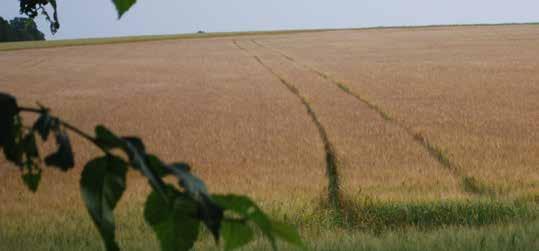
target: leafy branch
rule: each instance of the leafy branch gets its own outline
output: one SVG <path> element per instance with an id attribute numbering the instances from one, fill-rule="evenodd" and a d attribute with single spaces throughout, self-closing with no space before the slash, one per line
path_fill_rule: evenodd
<path id="1" fill-rule="evenodd" d="M 50 29 L 52 34 L 56 33 L 60 26 L 57 13 L 57 5 L 56 0 L 19 0 L 20 4 L 20 13 L 26 15 L 30 18 L 36 18 L 39 14 L 43 15 L 50 25 Z M 50 4 L 53 10 L 52 19 L 46 8 Z"/>
<path id="2" fill-rule="evenodd" d="M 191 167 L 185 162 L 166 164 L 155 155 L 147 153 L 143 142 L 140 138 L 134 137 L 118 136 L 104 126 L 99 125 L 95 127 L 95 137 L 51 114 L 49 109 L 41 105 L 37 108 L 18 106 L 16 98 L 8 94 L 0 93 L 0 145 L 6 159 L 14 164 L 20 169 L 23 182 L 33 192 L 37 191 L 41 180 L 42 165 L 58 169 L 64 172 L 72 170 L 75 166 L 75 162 L 68 132 L 74 133 L 90 142 L 101 150 L 103 155 L 92 160 L 85 164 L 80 178 L 80 190 L 86 207 L 104 242 L 106 250 L 120 250 L 115 237 L 114 209 L 125 191 L 127 173 L 129 169 L 137 171 L 147 178 L 152 190 L 145 203 L 144 214 L 145 221 L 151 226 L 160 242 L 162 250 L 190 250 L 198 238 L 201 225 L 205 226 L 212 234 L 217 243 L 223 238 L 225 250 L 232 250 L 244 246 L 254 239 L 253 227 L 258 228 L 276 250 L 277 238 L 304 248 L 304 246 L 296 229 L 288 225 L 271 220 L 249 197 L 237 195 L 220 195 L 210 194 L 204 182 L 191 172 Z M 53 133 L 58 150 L 41 159 L 36 140 L 37 135 L 45 143 Z M 40 115 L 31 127 L 24 127 L 20 113 L 34 113 Z M 162 179 L 167 176 L 175 176 L 178 184 L 169 184 Z"/>
<path id="3" fill-rule="evenodd" d="M 60 23 L 58 18 L 57 1 L 55 0 L 19 0 L 20 4 L 20 13 L 25 15 L 33 19 L 40 14 L 45 18 L 50 25 L 50 29 L 52 34 L 56 33 L 60 27 Z M 118 14 L 118 18 L 120 18 L 135 4 L 137 0 L 112 0 Z M 47 8 L 50 3 L 52 10 L 52 16 L 48 13 Z"/>

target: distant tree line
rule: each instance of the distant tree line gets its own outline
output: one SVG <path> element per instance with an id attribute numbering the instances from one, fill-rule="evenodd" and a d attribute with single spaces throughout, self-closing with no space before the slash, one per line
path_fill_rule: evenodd
<path id="1" fill-rule="evenodd" d="M 45 36 L 42 32 L 38 30 L 37 26 L 33 19 L 21 17 L 17 17 L 9 21 L 4 19 L 5 18 L 0 17 L 0 42 L 28 41 L 39 40 L 45 40 Z"/>

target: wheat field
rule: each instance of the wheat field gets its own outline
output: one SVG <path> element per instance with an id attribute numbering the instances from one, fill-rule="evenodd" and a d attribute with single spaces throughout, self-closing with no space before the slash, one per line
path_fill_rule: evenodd
<path id="1" fill-rule="evenodd" d="M 539 243 L 536 237 L 539 191 L 539 25 L 509 25 L 320 31 L 313 32 L 197 38 L 0 51 L 0 91 L 10 93 L 19 98 L 21 105 L 32 106 L 37 101 L 51 108 L 53 113 L 91 133 L 96 124 L 104 124 L 120 135 L 139 135 L 145 140 L 149 152 L 158 154 L 163 160 L 188 162 L 214 193 L 242 193 L 253 197 L 275 217 L 283 217 L 296 224 L 315 250 L 353 250 L 360 245 L 365 249 L 382 249 L 381 243 L 399 243 L 404 225 L 419 242 L 405 250 L 432 249 L 450 233 L 463 242 L 461 248 L 474 249 L 475 238 L 493 238 L 490 232 L 503 236 L 507 233 L 522 235 L 523 243 L 501 242 L 500 248 L 520 247 L 525 250 Z M 81 165 L 99 152 L 81 139 L 73 137 L 77 166 L 74 172 L 66 174 L 46 169 L 39 191 L 34 195 L 23 187 L 19 171 L 2 159 L 0 169 L 0 249 L 16 249 L 22 242 L 36 250 L 79 249 L 92 250 L 100 247 L 97 234 L 85 212 L 78 187 Z M 117 210 L 120 242 L 131 250 L 156 249 L 157 243 L 153 236 L 146 241 L 137 240 L 140 235 L 152 236 L 142 219 L 142 205 L 149 191 L 145 180 L 134 172 L 130 175 L 128 188 Z M 347 228 L 334 227 L 328 218 L 324 202 L 328 198 L 328 155 L 336 157 L 331 167 L 336 169 L 342 208 L 346 212 Z M 204 240 L 196 247 L 207 250 L 209 240 Z M 495 224 L 478 230 L 467 227 Z M 433 231 L 425 235 L 419 228 L 425 227 Z M 469 236 L 460 233 L 459 226 L 470 232 Z M 44 145 L 42 153 L 50 151 L 51 145 Z M 255 243 L 252 249 L 268 248 Z M 480 215 L 470 220 L 466 217 L 475 213 Z M 66 239 L 65 232 L 77 232 Z M 36 118 L 24 117 L 28 123 Z"/>

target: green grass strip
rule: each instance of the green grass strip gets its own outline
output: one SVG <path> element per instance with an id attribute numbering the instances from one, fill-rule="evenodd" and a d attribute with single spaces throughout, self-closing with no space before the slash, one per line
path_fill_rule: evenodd
<path id="1" fill-rule="evenodd" d="M 489 200 L 481 201 L 448 201 L 426 202 L 399 202 L 395 203 L 375 201 L 371 199 L 365 199 L 358 202 L 349 202 L 345 209 L 345 222 L 348 227 L 360 229 L 377 233 L 409 227 L 421 229 L 430 229 L 451 226 L 480 226 L 537 219 L 539 215 L 539 208 L 536 204 L 528 203 L 498 202 Z"/>
<path id="2" fill-rule="evenodd" d="M 77 39 L 58 40 L 38 41 L 14 42 L 8 42 L 0 43 L 0 51 L 8 51 L 30 49 L 37 49 L 63 47 L 97 45 L 110 44 L 129 43 L 155 41 L 170 40 L 195 39 L 230 37 L 242 36 L 275 35 L 314 32 L 330 31 L 331 30 L 316 29 L 311 30 L 288 30 L 266 31 L 231 32 L 224 32 L 206 33 L 200 34 L 196 33 L 167 35 L 154 35 L 134 36 L 99 38 Z"/>

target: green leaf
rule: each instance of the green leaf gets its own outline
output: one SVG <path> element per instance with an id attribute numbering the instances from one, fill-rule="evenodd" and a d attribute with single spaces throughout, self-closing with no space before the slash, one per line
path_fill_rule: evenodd
<path id="1" fill-rule="evenodd" d="M 107 250 L 120 250 L 115 241 L 115 228 L 113 211 L 121 197 L 126 187 L 126 182 L 127 164 L 121 159 L 115 156 L 108 155 L 103 157 L 97 158 L 87 163 L 82 173 L 80 183 L 82 196 L 93 221 L 97 227 L 104 241 Z"/>
<path id="2" fill-rule="evenodd" d="M 24 183 L 31 191 L 35 193 L 36 192 L 38 187 L 41 180 L 41 169 L 38 169 L 37 173 L 28 172 L 22 175 L 22 180 L 23 178 Z"/>
<path id="3" fill-rule="evenodd" d="M 125 148 L 125 143 L 121 138 L 117 136 L 108 129 L 102 125 L 98 125 L 95 129 L 96 138 L 96 142 L 99 146 L 109 150 L 111 149 L 118 148 Z"/>
<path id="4" fill-rule="evenodd" d="M 160 177 L 146 162 L 147 161 L 144 146 L 140 140 L 135 138 L 122 138 L 126 144 L 125 151 L 128 155 L 130 160 L 130 164 L 140 171 L 148 180 L 153 189 L 157 190 L 162 196 L 166 196 L 164 190 L 165 185 L 163 181 Z"/>
<path id="5" fill-rule="evenodd" d="M 120 137 L 115 134 L 110 130 L 102 125 L 98 125 L 95 129 L 96 138 L 96 142 L 99 146 L 108 150 L 119 148 L 123 150 L 128 156 L 130 161 L 134 168 L 140 169 L 140 164 L 135 160 L 137 156 L 144 160 L 146 154 L 146 150 L 144 144 L 140 138 L 134 137 Z"/>
<path id="6" fill-rule="evenodd" d="M 223 220 L 221 230 L 221 236 L 224 240 L 224 247 L 225 251 L 236 249 L 241 247 L 249 243 L 254 238 L 254 234 L 252 230 L 247 223 L 239 220 L 234 220 L 226 219 L 228 220 Z"/>
<path id="7" fill-rule="evenodd" d="M 163 177 L 170 174 L 171 172 L 167 169 L 166 168 L 164 163 L 156 156 L 151 154 L 147 154 L 146 157 L 146 161 L 148 165 L 149 168 L 159 177 Z"/>
<path id="8" fill-rule="evenodd" d="M 23 138 L 23 142 L 22 143 L 24 148 L 24 152 L 26 156 L 27 160 L 31 160 L 39 157 L 39 155 L 36 141 L 35 136 L 33 133 L 29 133 Z"/>
<path id="9" fill-rule="evenodd" d="M 256 224 L 264 235 L 268 238 L 273 248 L 276 249 L 275 237 L 276 237 L 289 243 L 303 248 L 305 247 L 297 230 L 292 226 L 282 223 L 271 221 L 267 215 L 250 199 L 248 197 L 236 195 L 213 195 L 213 200 L 219 204 L 223 209 L 232 211 L 243 217 L 247 220 L 249 220 Z"/>
<path id="10" fill-rule="evenodd" d="M 162 251 L 178 251 L 190 250 L 193 246 L 198 237 L 199 232 L 200 222 L 196 217 L 197 213 L 197 203 L 186 195 L 181 193 L 171 186 L 166 186 L 165 191 L 169 203 L 158 193 L 154 191 L 149 195 L 145 205 L 144 216 L 147 223 L 151 226 L 160 242 Z"/>
<path id="11" fill-rule="evenodd" d="M 195 201 L 197 201 L 200 207 L 200 216 L 213 235 L 216 241 L 218 241 L 221 221 L 223 217 L 223 210 L 211 199 L 206 186 L 202 180 L 190 173 L 190 166 L 185 163 L 176 163 L 167 167 L 178 179 L 180 184 Z"/>
<path id="12" fill-rule="evenodd" d="M 229 210 L 238 214 L 246 219 L 251 221 L 256 224 L 263 234 L 267 237 L 271 244 L 273 249 L 276 250 L 277 249 L 273 232 L 272 228 L 272 224 L 268 216 L 250 199 L 248 197 L 236 195 L 213 195 L 212 197 L 214 201 L 224 209 Z"/>
<path id="13" fill-rule="evenodd" d="M 273 221 L 272 222 L 272 230 L 275 236 L 289 243 L 300 247 L 305 248 L 305 246 L 296 228 L 290 225 L 284 223 Z"/>
<path id="14" fill-rule="evenodd" d="M 23 139 L 21 145 L 23 147 L 24 157 L 24 165 L 22 177 L 23 182 L 31 191 L 35 193 L 38 187 L 41 180 L 41 169 L 39 166 L 39 154 L 36 142 L 36 138 L 34 133 L 30 131 Z"/>
<path id="15" fill-rule="evenodd" d="M 186 190 L 195 200 L 200 201 L 202 200 L 202 197 L 207 197 L 209 196 L 207 188 L 203 181 L 198 178 L 190 173 L 190 166 L 185 163 L 176 163 L 169 166 L 170 171 L 177 176 L 181 186 L 186 189 Z"/>
<path id="16" fill-rule="evenodd" d="M 145 146 L 143 142 L 140 138 L 136 137 L 122 137 L 122 140 L 127 143 L 128 143 L 137 150 L 138 153 L 146 155 L 146 150 Z M 134 157 L 130 155 L 129 157 L 132 158 Z"/>
<path id="17" fill-rule="evenodd" d="M 70 141 L 67 133 L 60 128 L 55 129 L 56 139 L 56 144 L 59 146 L 56 152 L 50 155 L 45 158 L 45 164 L 49 166 L 54 166 L 58 167 L 63 171 L 67 171 L 74 167 L 74 158 Z"/>
<path id="18" fill-rule="evenodd" d="M 151 186 L 162 194 L 164 193 L 163 188 L 164 184 L 160 177 L 164 176 L 162 163 L 156 156 L 147 156 L 144 144 L 140 138 L 134 137 L 119 137 L 102 125 L 98 125 L 95 129 L 96 139 L 96 143 L 103 148 L 108 149 L 120 148 L 127 154 L 131 166 L 135 169 L 140 171 L 149 181 Z"/>
<path id="19" fill-rule="evenodd" d="M 142 164 L 135 160 L 140 157 L 141 161 L 145 159 L 146 151 L 144 144 L 140 138 L 134 137 L 120 137 L 115 134 L 110 130 L 102 125 L 98 125 L 95 129 L 96 138 L 96 142 L 99 146 L 108 150 L 114 149 L 118 148 L 123 150 L 127 155 L 131 163 L 135 169 L 140 169 Z"/>
<path id="20" fill-rule="evenodd" d="M 134 137 L 120 137 L 116 135 L 110 130 L 102 125 L 98 125 L 95 129 L 96 139 L 97 144 L 102 147 L 106 149 L 110 149 L 119 148 L 123 149 L 128 155 L 130 159 L 133 159 L 133 154 L 127 147 L 127 143 L 129 143 L 141 154 L 145 154 L 145 148 L 144 144 L 140 138 Z"/>
<path id="21" fill-rule="evenodd" d="M 45 141 L 47 140 L 51 130 L 51 128 L 56 127 L 56 124 L 55 126 L 56 121 L 52 119 L 49 113 L 43 113 L 34 124 L 33 126 L 33 130 L 37 131 L 43 140 Z"/>
<path id="22" fill-rule="evenodd" d="M 154 180 L 151 176 L 156 175 L 146 171 L 145 169 L 147 166 L 147 157 L 145 145 L 141 139 L 137 137 L 122 137 L 121 139 L 124 145 L 124 150 L 127 155 L 132 166 L 136 169 L 141 171 L 146 177 L 150 178 L 150 183 L 154 182 L 159 183 L 158 180 Z M 151 171 L 153 170 L 148 170 Z"/>
<path id="23" fill-rule="evenodd" d="M 113 0 L 113 2 L 116 7 L 118 14 L 118 18 L 121 18 L 123 14 L 129 10 L 136 2 L 136 0 Z"/>

